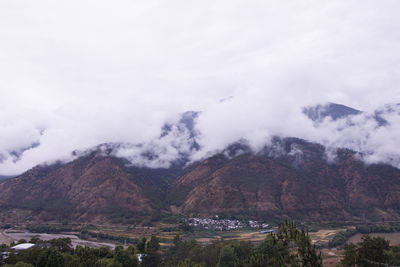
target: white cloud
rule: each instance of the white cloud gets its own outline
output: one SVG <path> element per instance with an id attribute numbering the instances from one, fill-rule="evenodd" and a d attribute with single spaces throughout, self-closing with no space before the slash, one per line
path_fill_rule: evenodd
<path id="1" fill-rule="evenodd" d="M 143 1 L 77 1 L 57 2 L 53 1 L 3 0 L 0 4 L 0 153 L 4 157 L 0 167 L 0 174 L 19 173 L 39 163 L 67 157 L 73 149 L 83 150 L 104 142 L 141 143 L 156 139 L 163 122 L 174 119 L 185 110 L 202 110 L 197 126 L 202 134 L 203 155 L 239 138 L 248 138 L 254 147 L 260 146 L 270 135 L 298 136 L 328 144 L 346 145 L 362 142 L 354 147 L 376 151 L 370 158 L 387 159 L 399 141 L 396 135 L 397 116 L 388 119 L 394 123 L 386 130 L 376 130 L 372 125 L 360 123 L 343 134 L 335 132 L 338 125 L 317 129 L 300 113 L 301 107 L 315 103 L 331 101 L 370 111 L 386 103 L 400 102 L 400 53 L 400 40 L 398 11 L 400 3 L 394 0 L 372 1 L 341 0 L 332 2 L 316 1 Z M 32 142 L 40 142 L 40 146 L 26 151 L 16 163 L 9 155 L 10 151 L 26 148 Z M 169 147 L 165 156 L 172 157 L 177 152 Z M 374 131 L 366 142 L 363 137 L 370 131 Z M 217 101 L 230 96 L 234 97 L 221 103 Z"/>

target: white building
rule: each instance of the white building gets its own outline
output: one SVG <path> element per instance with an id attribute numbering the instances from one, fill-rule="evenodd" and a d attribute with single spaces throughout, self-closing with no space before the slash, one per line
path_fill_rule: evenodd
<path id="1" fill-rule="evenodd" d="M 10 248 L 16 252 L 22 251 L 25 250 L 30 249 L 36 245 L 32 243 L 23 243 L 12 247 Z"/>

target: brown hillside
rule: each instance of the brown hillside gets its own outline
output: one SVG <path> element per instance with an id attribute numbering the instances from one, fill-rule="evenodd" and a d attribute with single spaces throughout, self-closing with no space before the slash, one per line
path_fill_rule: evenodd
<path id="1" fill-rule="evenodd" d="M 282 144 L 287 150 L 285 156 L 273 157 L 269 156 L 270 152 L 266 150 L 255 155 L 248 153 L 229 159 L 225 158 L 225 162 L 221 164 L 223 156 L 221 155 L 210 158 L 195 166 L 189 171 L 175 181 L 168 197 L 187 214 L 195 214 L 203 216 L 221 213 L 230 214 L 247 214 L 259 217 L 287 217 L 311 220 L 338 220 L 360 218 L 378 219 L 376 217 L 398 218 L 400 207 L 400 170 L 387 165 L 374 165 L 366 166 L 356 158 L 353 152 L 346 150 L 339 150 L 336 162 L 328 163 L 324 158 L 324 147 L 294 139 L 288 139 Z M 289 152 L 295 148 L 301 154 L 293 155 Z"/>
<path id="2" fill-rule="evenodd" d="M 333 163 L 326 160 L 325 150 L 323 146 L 296 139 L 280 140 L 257 154 L 251 153 L 240 145 L 236 145 L 221 153 L 183 168 L 181 164 L 169 169 L 156 169 L 129 167 L 124 160 L 94 152 L 66 164 L 56 164 L 49 166 L 38 166 L 19 176 L 0 183 L 0 205 L 2 213 L 17 209 L 27 210 L 30 214 L 27 218 L 45 221 L 65 219 L 82 222 L 108 221 L 115 222 L 125 222 L 168 212 L 181 210 L 183 214 L 206 216 L 218 214 L 237 215 L 245 215 L 262 218 L 288 218 L 306 220 L 363 220 L 400 219 L 400 170 L 384 164 L 366 165 L 358 159 L 355 153 L 346 149 L 338 150 L 336 159 Z M 242 154 L 237 156 L 239 150 Z"/>
<path id="3" fill-rule="evenodd" d="M 117 212 L 131 212 L 137 214 L 146 214 L 151 213 L 152 209 L 149 199 L 144 194 L 141 188 L 132 182 L 132 178 L 113 158 L 91 155 L 80 158 L 65 165 L 56 165 L 44 167 L 38 166 L 18 177 L 0 184 L 0 205 L 9 208 L 22 208 L 33 210 L 35 215 L 46 214 L 58 218 L 71 218 L 79 221 L 96 220 Z"/>

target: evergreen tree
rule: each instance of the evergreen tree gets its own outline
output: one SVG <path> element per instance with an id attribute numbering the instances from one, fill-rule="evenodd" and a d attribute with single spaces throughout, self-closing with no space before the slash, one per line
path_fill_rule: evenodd
<path id="1" fill-rule="evenodd" d="M 123 267 L 134 267 L 138 266 L 138 261 L 136 256 L 134 253 L 134 248 L 132 247 L 127 247 L 129 248 L 125 250 L 122 246 L 117 246 L 115 249 L 114 255 L 114 259 L 118 262 L 122 264 Z"/>
<path id="2" fill-rule="evenodd" d="M 357 262 L 358 257 L 357 250 L 358 249 L 357 246 L 351 243 L 350 244 L 346 244 L 343 248 L 344 248 L 344 257 L 341 261 L 341 264 L 345 267 L 355 267 Z"/>
<path id="3" fill-rule="evenodd" d="M 159 246 L 159 239 L 155 236 L 153 235 L 150 240 L 147 244 L 146 253 L 142 261 L 142 266 L 149 267 L 157 267 L 161 261 L 161 258 L 158 252 Z"/>
<path id="4" fill-rule="evenodd" d="M 40 254 L 37 261 L 37 266 L 40 267 L 61 267 L 65 266 L 65 259 L 61 253 L 56 250 L 52 248 L 50 249 L 44 249 Z"/>
<path id="5" fill-rule="evenodd" d="M 18 262 L 15 264 L 7 264 L 2 267 L 35 267 L 32 264 L 23 262 Z"/>
<path id="6" fill-rule="evenodd" d="M 49 252 L 47 259 L 46 265 L 44 266 L 49 267 L 63 267 L 65 266 L 65 262 L 64 258 L 61 253 L 54 249 L 50 249 Z"/>
<path id="7" fill-rule="evenodd" d="M 371 237 L 368 235 L 362 236 L 362 241 L 356 245 L 350 244 L 344 246 L 344 257 L 341 262 L 343 266 L 347 267 L 358 266 L 364 267 L 371 266 L 371 264 L 379 264 L 383 265 L 388 263 L 395 264 L 396 262 L 392 256 L 395 252 L 395 249 L 389 247 L 389 242 L 383 238 L 377 237 Z"/>
<path id="8" fill-rule="evenodd" d="M 97 264 L 96 263 L 96 267 L 123 267 L 123 265 L 119 262 L 116 260 L 112 258 L 104 258 L 100 260 L 99 260 Z"/>
<path id="9" fill-rule="evenodd" d="M 146 250 L 146 241 L 147 241 L 145 237 L 141 237 L 143 238 L 140 238 L 138 243 L 137 246 L 137 250 L 142 254 L 144 254 Z"/>
<path id="10" fill-rule="evenodd" d="M 235 266 L 235 264 L 236 258 L 234 249 L 231 245 L 227 245 L 222 248 L 220 252 L 219 259 L 217 266 L 218 267 L 230 267 Z"/>
<path id="11" fill-rule="evenodd" d="M 359 243 L 358 256 L 358 263 L 362 266 L 367 266 L 370 264 L 366 261 L 373 261 L 377 262 L 384 263 L 387 261 L 386 253 L 389 249 L 389 241 L 385 240 L 384 238 L 376 237 L 372 238 L 368 235 L 362 237 L 362 242 Z"/>
<path id="12" fill-rule="evenodd" d="M 75 255 L 78 257 L 81 264 L 80 266 L 95 266 L 96 263 L 98 259 L 97 251 L 88 247 L 77 246 L 75 250 Z"/>

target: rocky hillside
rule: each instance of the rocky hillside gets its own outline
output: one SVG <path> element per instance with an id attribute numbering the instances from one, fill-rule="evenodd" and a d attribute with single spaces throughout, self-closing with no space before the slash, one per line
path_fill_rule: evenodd
<path id="1" fill-rule="evenodd" d="M 286 139 L 278 144 L 283 148 L 277 155 L 273 147 L 266 148 L 258 154 L 246 153 L 233 158 L 228 158 L 222 155 L 215 156 L 197 164 L 176 180 L 169 195 L 170 199 L 180 206 L 185 214 L 193 214 L 206 215 L 219 213 L 232 214 L 246 214 L 261 217 L 286 217 L 310 220 L 329 220 L 363 218 L 375 219 L 380 218 L 398 218 L 400 209 L 400 170 L 388 165 L 373 165 L 367 166 L 357 159 L 356 153 L 346 150 L 339 150 L 336 160 L 328 163 L 323 146 L 296 139 Z"/>
<path id="2" fill-rule="evenodd" d="M 255 154 L 250 152 L 246 145 L 239 144 L 229 147 L 226 151 L 186 167 L 179 165 L 166 169 L 158 169 L 129 167 L 124 160 L 94 152 L 83 156 L 70 163 L 36 167 L 19 176 L 0 183 L 0 205 L 3 213 L 12 210 L 26 210 L 26 218 L 41 220 L 61 220 L 65 219 L 83 222 L 105 221 L 118 222 L 128 222 L 161 213 L 178 212 L 189 215 L 205 216 L 218 214 L 239 215 L 268 218 L 293 218 L 307 220 L 380 219 L 399 219 L 400 207 L 400 170 L 388 165 L 366 165 L 358 159 L 356 153 L 348 150 L 338 150 L 336 158 L 328 160 L 323 146 L 296 139 L 276 139 L 273 144 Z"/>
<path id="3" fill-rule="evenodd" d="M 125 217 L 139 217 L 150 214 L 160 209 L 160 203 L 171 177 L 168 170 L 159 170 L 135 168 L 127 168 L 122 160 L 112 157 L 101 155 L 94 152 L 67 164 L 57 164 L 49 166 L 38 166 L 19 176 L 0 183 L 0 205 L 3 211 L 14 209 L 22 209 L 31 211 L 30 218 L 37 218 L 41 220 L 53 220 L 70 219 L 80 221 L 104 221 L 115 219 L 119 220 Z"/>

